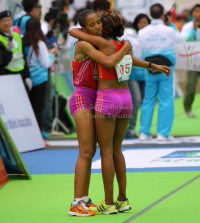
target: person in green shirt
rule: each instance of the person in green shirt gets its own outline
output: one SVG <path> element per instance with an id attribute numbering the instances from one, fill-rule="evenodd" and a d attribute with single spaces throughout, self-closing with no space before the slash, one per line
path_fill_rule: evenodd
<path id="1" fill-rule="evenodd" d="M 16 30 L 15 32 L 12 28 L 12 17 L 11 12 L 6 10 L 0 13 L 0 45 L 4 47 L 4 51 L 8 53 L 4 56 L 3 54 L 4 62 L 1 67 L 1 75 L 17 74 L 21 74 L 21 75 L 26 87 L 27 87 L 30 91 L 32 87 L 32 83 L 30 79 L 30 75 L 29 70 L 26 64 L 26 60 L 23 51 L 23 47 L 22 40 L 20 36 L 20 33 Z"/>

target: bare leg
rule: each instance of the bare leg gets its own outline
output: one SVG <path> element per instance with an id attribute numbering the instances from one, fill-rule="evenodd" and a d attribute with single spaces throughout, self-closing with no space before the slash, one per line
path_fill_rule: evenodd
<path id="1" fill-rule="evenodd" d="M 83 195 L 84 196 L 88 196 L 89 192 L 90 179 L 91 175 L 91 170 L 92 160 L 91 160 L 88 171 L 87 172 L 86 181 L 84 186 Z M 94 151 L 93 156 L 93 158 L 96 152 L 96 141 L 95 139 L 95 143 L 93 151 Z"/>
<path id="2" fill-rule="evenodd" d="M 82 110 L 78 112 L 77 112 L 74 117 L 76 125 L 78 139 L 79 145 L 79 156 L 76 165 L 75 171 L 74 190 L 74 198 L 80 198 L 88 195 L 88 190 L 90 178 L 91 161 L 95 151 L 94 148 L 94 140 L 95 142 L 94 135 L 95 129 L 94 124 L 93 111 L 91 110 Z"/>
<path id="3" fill-rule="evenodd" d="M 98 141 L 101 151 L 102 172 L 103 179 L 104 183 L 105 197 L 106 204 L 109 205 L 113 202 L 113 192 L 114 172 L 113 151 L 113 138 L 115 127 L 115 119 L 111 118 L 108 118 L 108 116 L 98 112 L 95 112 L 96 117 L 95 121 L 96 125 L 96 130 Z"/>
<path id="4" fill-rule="evenodd" d="M 116 119 L 116 123 L 115 130 L 113 140 L 113 155 L 114 163 L 116 174 L 117 179 L 119 187 L 119 191 L 118 200 L 121 201 L 125 199 L 126 197 L 126 167 L 125 160 L 123 154 L 121 150 L 121 145 L 126 133 L 126 130 L 128 126 L 129 120 L 129 118 L 118 118 Z"/>

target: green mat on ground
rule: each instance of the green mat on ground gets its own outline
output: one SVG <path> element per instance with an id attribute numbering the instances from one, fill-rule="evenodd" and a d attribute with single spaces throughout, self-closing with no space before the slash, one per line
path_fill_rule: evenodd
<path id="1" fill-rule="evenodd" d="M 193 104 L 192 111 L 198 116 L 195 118 L 188 118 L 184 112 L 183 102 L 184 98 L 176 98 L 175 103 L 175 117 L 173 125 L 171 132 L 171 135 L 176 136 L 185 136 L 200 135 L 200 129 L 199 125 L 200 121 L 200 93 L 196 94 L 195 100 Z M 156 104 L 154 111 L 154 116 L 153 116 L 151 132 L 153 134 L 157 134 L 157 130 L 156 132 L 157 124 L 156 126 L 157 121 L 158 109 L 158 104 Z M 138 132 L 140 128 L 140 114 L 138 114 L 138 116 L 136 128 L 135 130 Z"/>
<path id="2" fill-rule="evenodd" d="M 68 216 L 69 207 L 73 197 L 73 186 L 74 174 L 64 175 L 32 175 L 33 181 L 23 181 L 16 177 L 12 178 L 8 184 L 0 190 L 0 222 L 7 223 L 22 223 L 20 222 L 33 223 L 39 222 L 46 223 L 63 223 L 98 222 L 110 223 L 112 222 L 121 223 L 128 219 L 159 199 L 190 180 L 200 174 L 200 172 L 164 172 L 160 173 L 127 173 L 128 184 L 127 189 L 127 195 L 133 208 L 130 212 L 124 213 L 120 213 L 116 215 L 99 215 L 92 217 L 86 217 L 84 218 Z M 150 222 L 175 223 L 179 222 L 184 223 L 190 222 L 195 223 L 199 223 L 200 195 L 199 190 L 200 182 L 200 178 L 168 198 L 144 214 L 138 217 L 135 221 L 143 223 Z M 92 174 L 91 178 L 90 195 L 94 202 L 99 202 L 104 196 L 102 178 L 101 174 Z M 117 196 L 117 184 L 115 180 L 115 199 Z M 184 217 L 188 213 L 191 221 Z M 181 222 L 176 220 L 181 218 Z M 151 222 L 149 219 L 153 219 Z"/>
<path id="3" fill-rule="evenodd" d="M 158 205 L 150 210 L 134 221 L 136 223 L 145 223 L 147 218 L 149 223 L 150 222 L 156 223 L 167 222 L 171 222 L 169 223 L 175 222 L 179 222 L 183 223 L 186 222 L 190 222 L 195 223 L 200 222 L 200 214 L 199 210 L 200 206 L 200 193 L 195 189 L 200 188 L 200 177 L 199 179 L 195 181 L 172 196 L 168 198 Z"/>

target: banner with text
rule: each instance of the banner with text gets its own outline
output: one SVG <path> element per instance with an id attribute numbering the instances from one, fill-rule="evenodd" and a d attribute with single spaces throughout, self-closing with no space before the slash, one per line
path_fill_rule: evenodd
<path id="1" fill-rule="evenodd" d="M 24 152 L 44 148 L 44 144 L 42 136 L 38 125 L 31 105 L 23 83 L 20 75 L 7 75 L 3 76 L 0 76 L 0 114 L 11 136 L 19 151 L 20 152 Z"/>
<path id="2" fill-rule="evenodd" d="M 200 43 L 198 42 L 182 42 L 184 43 L 175 44 L 174 46 L 176 53 L 176 69 L 185 70 L 189 70 L 200 71 Z"/>

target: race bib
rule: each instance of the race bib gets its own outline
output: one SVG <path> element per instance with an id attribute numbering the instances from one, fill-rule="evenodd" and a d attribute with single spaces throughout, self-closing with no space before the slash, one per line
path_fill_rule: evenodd
<path id="1" fill-rule="evenodd" d="M 115 66 L 116 72 L 118 77 L 118 81 L 121 82 L 129 80 L 132 68 L 132 56 L 130 55 L 125 55 L 121 61 L 116 65 Z"/>

